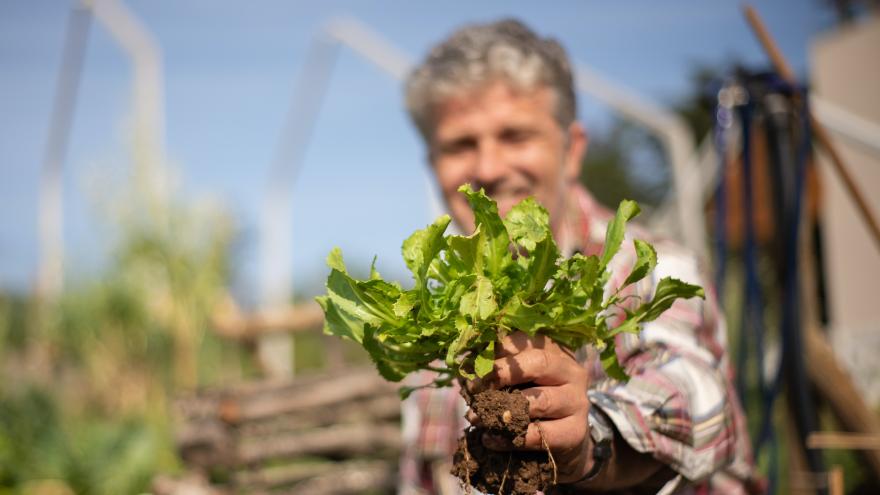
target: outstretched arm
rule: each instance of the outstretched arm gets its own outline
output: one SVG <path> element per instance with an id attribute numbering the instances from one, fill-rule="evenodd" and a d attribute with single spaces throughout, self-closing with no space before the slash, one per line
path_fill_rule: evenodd
<path id="1" fill-rule="evenodd" d="M 591 405 L 588 399 L 589 373 L 576 359 L 573 354 L 543 335 L 532 337 L 518 331 L 503 339 L 500 344 L 493 374 L 486 379 L 469 383 L 472 393 L 487 387 L 500 388 L 532 384 L 521 391 L 529 401 L 529 413 L 531 420 L 522 450 L 537 450 L 550 449 L 556 463 L 559 482 L 563 484 L 578 482 L 577 485 L 594 489 L 615 489 L 641 485 L 661 471 L 664 465 L 650 455 L 636 452 L 618 435 L 611 445 L 611 455 L 607 460 L 603 460 L 594 475 L 590 476 L 594 468 L 593 445 L 589 430 L 588 417 Z M 515 447 L 503 439 L 487 435 L 483 440 L 486 446 L 498 450 L 511 450 Z M 477 421 L 476 416 L 470 415 L 470 421 Z"/>

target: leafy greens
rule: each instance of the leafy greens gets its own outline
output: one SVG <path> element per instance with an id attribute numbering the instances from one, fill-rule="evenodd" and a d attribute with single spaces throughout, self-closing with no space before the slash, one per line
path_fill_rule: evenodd
<path id="1" fill-rule="evenodd" d="M 614 351 L 614 336 L 621 332 L 637 333 L 641 324 L 655 319 L 679 298 L 703 297 L 703 288 L 667 276 L 657 284 L 654 297 L 632 309 L 621 308 L 621 290 L 647 276 L 658 263 L 654 248 L 648 242 L 633 240 L 637 261 L 622 286 L 606 297 L 605 288 L 610 276 L 609 264 L 623 243 L 627 222 L 640 212 L 636 202 L 623 200 L 608 227 L 602 255 L 562 257 L 550 230 L 548 212 L 531 197 L 521 201 L 502 219 L 493 200 L 465 184 L 458 190 L 466 196 L 475 216 L 476 229 L 470 236 L 444 235 L 451 219 L 447 214 L 403 241 L 403 257 L 416 282 L 411 290 L 403 290 L 400 285 L 382 280 L 375 268 L 375 259 L 368 280 L 357 280 L 348 275 L 340 250 L 335 248 L 326 259 L 331 270 L 327 282 L 327 294 L 316 299 L 325 312 L 325 333 L 353 340 L 364 346 L 384 379 L 397 382 L 410 373 L 424 369 L 438 372 L 431 386 L 447 386 L 458 376 L 470 379 L 487 375 L 493 368 L 495 342 L 516 329 L 533 336 L 539 331 L 572 350 L 591 344 L 599 349 L 604 370 L 613 378 L 627 379 Z M 622 309 L 627 318 L 613 328 L 608 324 L 612 308 Z"/>

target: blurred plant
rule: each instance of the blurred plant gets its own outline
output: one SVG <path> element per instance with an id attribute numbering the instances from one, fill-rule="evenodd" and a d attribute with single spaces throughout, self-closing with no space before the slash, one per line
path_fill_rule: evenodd
<path id="1" fill-rule="evenodd" d="M 648 209 L 661 203 L 669 189 L 671 178 L 666 156 L 659 140 L 648 131 L 624 120 L 616 120 L 606 134 L 592 139 L 583 163 L 581 181 L 602 204 L 615 209 L 622 199 L 633 199 Z"/>
<path id="2" fill-rule="evenodd" d="M 652 208 L 663 202 L 672 185 L 670 165 L 662 144 L 658 138 L 645 129 L 625 120 L 618 119 L 614 121 L 607 132 L 592 138 L 583 164 L 581 180 L 599 201 L 605 205 L 614 208 L 622 199 L 633 199 L 645 207 L 649 216 Z M 724 70 L 714 65 L 699 62 L 689 72 L 689 88 L 669 106 L 688 126 L 696 143 L 701 143 L 710 133 L 714 125 L 714 95 L 711 88 L 723 78 Z"/>
<path id="3" fill-rule="evenodd" d="M 880 0 L 822 0 L 819 2 L 825 9 L 833 10 L 836 17 L 836 21 L 838 25 L 843 26 L 850 24 L 856 21 L 860 18 L 876 15 L 880 12 Z"/>
<path id="4" fill-rule="evenodd" d="M 695 143 L 701 143 L 713 129 L 715 124 L 715 104 L 717 89 L 725 77 L 727 70 L 720 67 L 704 63 L 700 63 L 693 66 L 689 72 L 689 89 L 673 106 L 674 111 L 686 122 L 692 133 Z M 740 65 L 732 60 L 728 65 L 733 66 Z"/>
<path id="5" fill-rule="evenodd" d="M 208 320 L 216 302 L 224 293 L 229 274 L 228 255 L 233 226 L 221 209 L 208 203 L 184 200 L 173 195 L 165 164 L 146 163 L 136 152 L 129 179 L 99 186 L 99 190 L 115 192 L 100 199 L 101 211 L 110 214 L 108 225 L 113 236 L 111 261 L 97 280 L 85 280 L 72 285 L 55 301 L 0 299 L 0 370 L 15 379 L 0 383 L 0 493 L 68 493 L 111 494 L 144 492 L 156 470 L 173 471 L 177 465 L 169 428 L 168 399 L 178 391 L 223 379 L 223 373 L 236 373 L 233 363 L 245 359 L 237 348 L 214 339 L 207 332 Z"/>
<path id="6" fill-rule="evenodd" d="M 56 398 L 52 397 L 49 391 L 32 388 L 7 397 L 0 403 L 0 494 L 6 488 L 13 493 L 88 493 L 105 494 L 136 493 L 146 488 L 161 457 L 162 436 L 155 426 L 135 417 L 110 421 L 95 421 L 86 417 L 74 417 L 63 413 Z"/>

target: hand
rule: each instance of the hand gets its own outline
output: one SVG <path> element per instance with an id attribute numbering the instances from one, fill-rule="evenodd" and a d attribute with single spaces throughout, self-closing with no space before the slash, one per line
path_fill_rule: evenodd
<path id="1" fill-rule="evenodd" d="M 471 394 L 488 388 L 500 388 L 524 384 L 534 384 L 521 391 L 530 403 L 529 414 L 531 419 L 523 447 L 515 448 L 509 441 L 486 435 L 483 439 L 484 446 L 496 450 L 544 450 L 549 447 L 557 466 L 558 482 L 563 483 L 575 481 L 583 477 L 592 467 L 592 443 L 588 429 L 587 417 L 590 405 L 587 395 L 590 380 L 586 369 L 579 364 L 572 353 L 541 334 L 531 337 L 521 332 L 516 332 L 506 337 L 496 345 L 496 357 L 493 373 L 483 378 L 468 382 L 467 387 Z M 468 419 L 473 423 L 479 419 L 472 413 L 468 413 Z"/>

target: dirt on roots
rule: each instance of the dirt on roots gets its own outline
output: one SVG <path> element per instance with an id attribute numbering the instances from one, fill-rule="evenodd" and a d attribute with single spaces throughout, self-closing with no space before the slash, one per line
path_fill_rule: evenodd
<path id="1" fill-rule="evenodd" d="M 458 442 L 458 447 L 454 455 L 452 473 L 464 483 L 484 493 L 503 495 L 531 495 L 538 491 L 546 491 L 555 484 L 555 466 L 548 451 L 519 451 L 505 452 L 492 450 L 483 445 L 482 438 L 485 432 L 505 438 L 515 446 L 523 446 L 530 419 L 528 413 L 529 403 L 519 390 L 508 391 L 488 390 L 466 398 L 472 411 L 480 418 L 480 425 L 468 428 Z"/>

